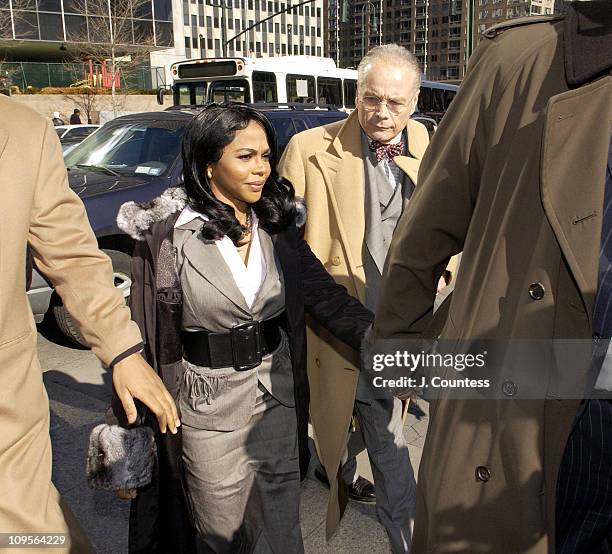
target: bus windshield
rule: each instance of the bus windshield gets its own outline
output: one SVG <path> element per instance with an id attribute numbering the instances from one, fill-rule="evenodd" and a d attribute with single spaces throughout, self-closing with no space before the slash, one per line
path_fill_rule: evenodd
<path id="1" fill-rule="evenodd" d="M 206 103 L 206 94 L 207 82 L 198 82 L 176 83 L 174 86 L 174 105 L 201 105 Z"/>
<path id="2" fill-rule="evenodd" d="M 237 102 L 250 103 L 251 99 L 249 83 L 246 79 L 232 79 L 228 80 L 219 80 L 213 81 L 209 84 L 208 97 L 209 101 L 216 102 Z"/>

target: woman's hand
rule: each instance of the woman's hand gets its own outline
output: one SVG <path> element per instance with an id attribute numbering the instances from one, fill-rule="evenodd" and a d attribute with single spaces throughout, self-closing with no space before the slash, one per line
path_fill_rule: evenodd
<path id="1" fill-rule="evenodd" d="M 141 400 L 157 417 L 161 433 L 165 433 L 168 426 L 174 435 L 180 423 L 175 403 L 162 381 L 155 371 L 151 368 L 139 353 L 128 356 L 113 366 L 113 384 L 130 424 L 136 422 L 137 412 L 134 399 Z"/>

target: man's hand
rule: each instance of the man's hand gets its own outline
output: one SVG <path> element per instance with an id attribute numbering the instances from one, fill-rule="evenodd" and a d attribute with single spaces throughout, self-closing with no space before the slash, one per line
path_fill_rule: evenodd
<path id="1" fill-rule="evenodd" d="M 156 415 L 161 432 L 165 434 L 167 426 L 174 435 L 180 422 L 174 401 L 160 378 L 139 353 L 128 356 L 113 366 L 113 384 L 116 392 L 122 404 L 129 423 L 134 423 L 137 417 L 137 412 L 134 399 L 140 400 Z"/>

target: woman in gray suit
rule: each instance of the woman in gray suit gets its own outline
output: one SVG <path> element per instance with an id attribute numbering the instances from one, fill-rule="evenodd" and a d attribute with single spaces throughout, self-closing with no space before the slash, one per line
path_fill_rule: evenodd
<path id="1" fill-rule="evenodd" d="M 159 439 L 159 479 L 135 498 L 131 518 L 130 552 L 220 552 L 297 553 L 304 551 L 299 520 L 300 481 L 308 468 L 307 425 L 309 394 L 306 367 L 305 312 L 356 350 L 373 315 L 333 280 L 297 232 L 305 211 L 295 199 L 292 185 L 276 173 L 274 129 L 264 115 L 245 105 L 209 105 L 189 124 L 183 140 L 184 189 L 171 189 L 147 206 L 126 205 L 119 217 L 124 229 L 139 240 L 133 259 L 132 312 L 145 337 L 147 360 L 158 370 L 181 410 L 181 433 Z M 187 513 L 196 531 L 193 541 Z"/>

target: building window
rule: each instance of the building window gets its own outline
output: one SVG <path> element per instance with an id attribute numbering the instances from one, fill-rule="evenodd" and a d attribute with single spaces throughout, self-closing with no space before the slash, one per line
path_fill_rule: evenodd
<path id="1" fill-rule="evenodd" d="M 212 50 L 213 48 L 213 42 L 212 38 L 208 38 L 207 41 L 207 48 L 208 50 Z"/>
<path id="2" fill-rule="evenodd" d="M 282 55 L 286 55 L 287 51 L 286 46 L 286 44 L 282 44 L 281 47 L 281 49 Z"/>
<path id="3" fill-rule="evenodd" d="M 207 28 L 212 29 L 212 16 L 206 16 L 206 24 Z"/>

